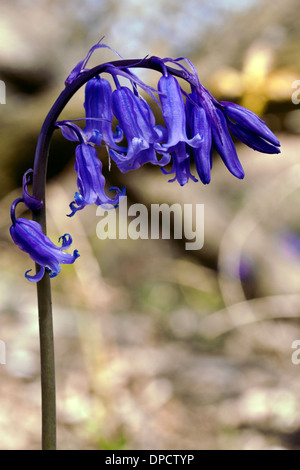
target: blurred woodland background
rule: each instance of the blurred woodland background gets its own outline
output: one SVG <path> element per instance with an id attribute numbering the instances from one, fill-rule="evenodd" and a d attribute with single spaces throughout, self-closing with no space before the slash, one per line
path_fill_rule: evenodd
<path id="1" fill-rule="evenodd" d="M 75 265 L 63 267 L 62 273 L 52 281 L 57 371 L 58 447 L 62 449 L 242 449 L 300 449 L 300 366 L 292 363 L 292 342 L 300 338 L 300 222 L 298 212 L 300 197 L 300 166 L 299 162 L 300 106 L 292 103 L 293 81 L 300 79 L 299 1 L 247 0 L 210 1 L 206 0 L 127 0 L 64 0 L 13 0 L 1 4 L 0 31 L 0 79 L 6 83 L 6 104 L 0 104 L 0 205 L 1 217 L 0 338 L 6 344 L 6 364 L 0 365 L 0 449 L 40 449 L 40 382 L 38 326 L 35 285 L 25 281 L 24 272 L 34 266 L 29 257 L 14 246 L 9 236 L 11 202 L 21 194 L 22 174 L 32 166 L 37 138 L 44 118 L 61 90 L 70 70 L 104 34 L 105 42 L 126 58 L 141 58 L 147 55 L 176 57 L 187 56 L 195 63 L 201 81 L 217 98 L 243 104 L 263 117 L 282 142 L 282 152 L 279 156 L 262 155 L 237 143 L 237 150 L 246 174 L 244 181 L 234 179 L 216 155 L 211 182 L 208 186 L 192 182 L 183 187 L 169 181 L 157 168 L 145 167 L 125 175 L 120 174 L 102 153 L 107 185 L 125 186 L 130 203 L 188 203 L 205 205 L 205 243 L 200 251 L 185 251 L 185 240 L 98 240 L 96 207 L 89 207 L 71 219 L 65 217 L 76 187 L 74 167 L 74 145 L 55 133 L 50 152 L 47 193 L 48 203 L 48 234 L 53 241 L 68 231 L 81 255 Z M 82 89 L 68 106 L 63 117 L 84 117 Z M 90 65 L 116 59 L 110 51 L 100 50 L 94 54 Z M 142 71 L 142 77 L 156 86 L 157 75 Z"/>

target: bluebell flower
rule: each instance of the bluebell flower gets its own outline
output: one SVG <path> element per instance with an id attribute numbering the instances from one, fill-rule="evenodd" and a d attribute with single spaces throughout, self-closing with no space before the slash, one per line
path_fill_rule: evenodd
<path id="1" fill-rule="evenodd" d="M 177 80 L 173 75 L 168 74 L 163 76 L 159 79 L 158 86 L 158 90 L 160 93 L 160 99 L 162 107 L 162 112 L 167 131 L 167 142 L 162 144 L 162 149 L 165 151 L 169 151 L 179 143 L 184 142 L 192 147 L 199 147 L 204 138 L 197 132 L 192 138 L 188 138 L 186 130 L 187 129 L 185 105 L 181 89 Z"/>
<path id="2" fill-rule="evenodd" d="M 87 205 L 94 204 L 110 208 L 117 207 L 121 198 L 125 196 L 125 191 L 115 187 L 110 188 L 110 190 L 115 190 L 117 194 L 112 198 L 106 195 L 105 190 L 105 178 L 102 173 L 102 164 L 98 157 L 96 149 L 91 144 L 82 143 L 76 147 L 75 153 L 76 159 L 75 165 L 74 167 L 77 174 L 77 180 L 78 192 L 75 193 L 74 200 L 70 205 L 72 213 L 68 216 L 73 216 L 77 211 L 82 209 Z"/>
<path id="3" fill-rule="evenodd" d="M 226 118 L 222 112 L 217 106 L 218 104 L 204 88 L 205 87 L 197 88 L 192 87 L 192 92 L 187 98 L 187 113 L 192 132 L 201 132 L 204 137 L 202 146 L 200 145 L 197 149 L 193 149 L 193 154 L 197 170 L 201 181 L 205 184 L 209 183 L 211 178 L 210 173 L 212 165 L 213 147 L 221 157 L 228 170 L 235 176 L 240 179 L 244 178 L 244 171 L 238 157 L 237 152 L 228 128 L 228 124 Z"/>
<path id="4" fill-rule="evenodd" d="M 193 155 L 196 169 L 200 179 L 203 184 L 208 184 L 211 179 L 211 173 L 213 153 L 212 140 L 212 132 L 208 116 L 203 107 L 199 102 L 197 105 L 191 103 L 189 97 L 186 102 L 187 115 L 190 128 L 192 134 L 196 132 L 203 136 L 203 140 L 200 146 L 193 150 Z M 190 96 L 193 100 L 194 97 L 192 93 Z"/>
<path id="5" fill-rule="evenodd" d="M 75 163 L 74 167 L 77 174 L 77 183 L 78 191 L 74 194 L 74 201 L 70 203 L 71 213 L 67 216 L 72 217 L 78 210 L 82 210 L 87 205 L 94 204 L 104 206 L 108 209 L 117 207 L 120 201 L 125 196 L 125 189 L 120 190 L 118 187 L 111 187 L 110 190 L 115 190 L 117 194 L 112 198 L 106 195 L 105 190 L 106 181 L 102 171 L 102 163 L 98 157 L 96 148 L 87 142 L 85 134 L 82 129 L 72 122 L 66 121 L 57 121 L 56 126 L 60 128 L 64 136 L 68 139 L 74 141 L 79 141 L 80 143 L 75 150 Z"/>
<path id="6" fill-rule="evenodd" d="M 198 86 L 192 86 L 192 93 L 188 95 L 186 104 L 187 108 L 188 119 L 192 134 L 198 131 L 203 137 L 203 143 L 198 147 L 193 150 L 193 154 L 197 171 L 202 182 L 205 184 L 210 183 L 212 162 L 212 153 L 214 148 L 218 152 L 229 171 L 235 176 L 240 179 L 244 178 L 244 171 L 238 157 L 234 143 L 231 134 L 250 147 L 255 150 L 266 153 L 280 153 L 280 142 L 268 128 L 266 124 L 254 113 L 236 104 L 229 102 L 217 102 L 212 96 L 199 82 Z"/>
<path id="7" fill-rule="evenodd" d="M 84 104 L 86 115 L 86 124 L 83 130 L 85 134 L 86 138 L 89 143 L 93 143 L 100 146 L 102 141 L 111 148 L 118 150 L 116 143 L 121 141 L 123 138 L 123 134 L 120 128 L 117 127 L 115 134 L 112 130 L 112 124 L 113 116 L 111 104 L 112 94 L 112 89 L 108 80 L 96 76 L 88 81 L 85 88 L 85 100 Z"/>
<path id="8" fill-rule="evenodd" d="M 155 151 L 160 148 L 160 142 L 166 138 L 166 133 L 163 127 L 155 124 L 155 117 L 148 103 L 127 87 L 120 86 L 112 93 L 112 109 L 114 114 L 117 119 L 127 141 L 127 149 L 122 149 L 119 153 L 110 148 L 110 156 L 116 163 L 121 172 L 125 172 L 136 169 L 147 163 L 163 166 L 167 164 L 170 160 L 170 156 L 166 154 L 159 160 Z"/>
<path id="9" fill-rule="evenodd" d="M 198 131 L 189 138 L 187 134 L 187 125 L 185 105 L 180 85 L 175 77 L 166 73 L 159 79 L 158 86 L 159 95 L 162 107 L 162 112 L 167 131 L 167 137 L 166 142 L 162 143 L 160 147 L 156 146 L 156 151 L 159 153 L 166 152 L 170 153 L 172 161 L 172 167 L 169 172 L 162 168 L 163 173 L 168 174 L 174 173 L 175 177 L 168 182 L 178 181 L 180 185 L 185 185 L 190 179 L 197 181 L 190 171 L 190 147 L 198 148 L 203 143 L 203 137 Z"/>
<path id="10" fill-rule="evenodd" d="M 61 270 L 61 264 L 72 264 L 79 256 L 78 251 L 74 250 L 73 255 L 62 251 L 71 247 L 72 239 L 70 235 L 66 234 L 59 238 L 58 242 L 62 241 L 61 247 L 56 246 L 43 232 L 41 226 L 37 222 L 23 218 L 16 218 L 15 213 L 16 206 L 20 202 L 24 202 L 23 198 L 18 198 L 13 203 L 11 209 L 11 214 L 12 224 L 10 228 L 10 234 L 15 244 L 23 251 L 29 254 L 32 260 L 40 266 L 39 272 L 34 276 L 29 275 L 30 270 L 26 271 L 25 276 L 30 282 L 37 282 L 41 280 L 46 270 L 51 278 L 57 276 Z"/>
<path id="11" fill-rule="evenodd" d="M 254 113 L 246 108 L 234 103 L 222 101 L 220 102 L 221 108 L 227 118 L 228 127 L 234 136 L 252 149 L 265 153 L 273 154 L 280 153 L 280 142 L 267 126 L 265 122 Z"/>

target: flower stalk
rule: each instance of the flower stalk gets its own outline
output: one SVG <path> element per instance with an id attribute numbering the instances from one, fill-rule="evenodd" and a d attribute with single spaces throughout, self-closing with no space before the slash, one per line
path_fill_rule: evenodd
<path id="1" fill-rule="evenodd" d="M 55 358 L 53 324 L 52 301 L 51 286 L 49 274 L 45 273 L 43 277 L 37 284 L 37 297 L 39 320 L 40 353 L 41 373 L 42 441 L 42 450 L 56 450 L 56 393 L 55 370 Z M 41 209 L 31 211 L 33 220 L 40 224 L 45 235 L 47 233 L 46 216 L 46 183 L 48 159 L 52 136 L 56 127 L 55 124 L 59 116 L 67 104 L 76 92 L 91 78 L 104 71 L 108 66 L 124 68 L 130 67 L 153 68 L 159 71 L 161 67 L 156 63 L 152 63 L 150 58 L 143 61 L 129 60 L 120 60 L 109 63 L 100 65 L 80 75 L 73 81 L 63 90 L 50 110 L 42 126 L 38 139 L 34 161 L 32 191 L 33 197 L 43 202 Z M 180 76 L 185 75 L 182 71 L 174 69 L 173 73 Z M 36 271 L 39 272 L 40 266 L 36 263 Z"/>

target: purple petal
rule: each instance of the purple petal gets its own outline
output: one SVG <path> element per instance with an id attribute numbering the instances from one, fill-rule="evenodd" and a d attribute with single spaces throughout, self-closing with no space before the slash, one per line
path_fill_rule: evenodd
<path id="1" fill-rule="evenodd" d="M 244 171 L 238 158 L 236 150 L 233 142 L 227 127 L 227 123 L 225 117 L 221 111 L 217 110 L 217 113 L 219 120 L 220 125 L 216 126 L 216 124 L 212 122 L 212 134 L 214 146 L 221 157 L 225 165 L 231 173 L 235 176 L 240 179 L 244 179 Z"/>
<path id="2" fill-rule="evenodd" d="M 272 144 L 276 146 L 280 146 L 280 142 L 267 126 L 265 122 L 261 119 L 254 113 L 248 109 L 234 103 L 224 101 L 219 103 L 223 106 L 225 113 L 228 117 L 247 130 L 251 131 L 264 139 Z"/>
<path id="3" fill-rule="evenodd" d="M 185 105 L 180 87 L 175 77 L 170 75 L 160 77 L 158 84 L 158 89 L 161 93 L 160 97 L 163 115 L 166 124 L 168 135 L 168 141 L 161 146 L 167 151 L 180 142 L 184 142 L 193 147 L 198 147 L 202 141 L 202 137 L 197 133 L 192 139 L 188 139 L 186 132 L 186 122 Z"/>
<path id="4" fill-rule="evenodd" d="M 111 147 L 117 150 L 118 148 L 115 142 L 120 142 L 124 136 L 119 127 L 114 135 L 111 127 L 113 118 L 112 107 L 112 89 L 108 80 L 98 77 L 94 77 L 87 82 L 85 89 L 85 101 L 84 106 L 85 108 L 87 121 L 84 130 L 88 141 L 97 145 L 101 144 L 102 140 Z"/>
<path id="5" fill-rule="evenodd" d="M 117 75 L 123 76 L 123 77 L 128 79 L 135 89 L 137 85 L 142 89 L 160 106 L 160 104 L 156 97 L 152 92 L 157 93 L 156 89 L 144 83 L 134 74 L 127 68 L 125 69 L 119 68 L 111 65 L 107 67 L 106 68 L 105 72 L 111 73 L 114 77 L 116 81 Z M 137 66 L 140 61 L 142 60 L 138 60 L 136 64 Z"/>
<path id="6" fill-rule="evenodd" d="M 76 211 L 82 209 L 89 204 L 118 206 L 120 198 L 124 196 L 124 191 L 117 190 L 117 195 L 113 198 L 109 198 L 105 192 L 105 178 L 102 173 L 102 164 L 98 157 L 96 149 L 88 144 L 82 144 L 77 146 L 75 151 L 76 157 L 75 169 L 77 173 L 77 181 L 78 191 L 75 195 L 75 201 L 70 204 L 72 212 L 69 216 L 73 216 Z"/>
<path id="7" fill-rule="evenodd" d="M 122 129 L 127 140 L 128 145 L 128 149 L 120 149 L 120 152 L 116 152 L 112 149 L 110 149 L 111 158 L 117 163 L 119 169 L 123 172 L 138 168 L 147 163 L 151 163 L 155 165 L 164 165 L 169 161 L 169 157 L 158 160 L 155 150 L 161 149 L 159 142 L 166 136 L 166 130 L 161 126 L 156 126 L 154 115 L 148 103 L 143 99 L 139 97 L 126 87 L 119 87 L 113 93 L 113 111 Z"/>
<path id="8" fill-rule="evenodd" d="M 209 184 L 211 177 L 211 160 L 212 138 L 211 126 L 206 113 L 204 109 L 201 105 L 194 105 L 187 99 L 187 111 L 188 119 L 190 126 L 192 134 L 198 133 L 203 136 L 203 140 L 200 147 L 193 149 L 193 154 L 198 175 L 203 184 Z M 190 97 L 194 98 L 193 93 Z"/>
<path id="9" fill-rule="evenodd" d="M 172 148 L 171 152 L 172 160 L 172 167 L 170 171 L 168 171 L 163 168 L 161 169 L 164 174 L 175 174 L 174 178 L 169 180 L 169 182 L 174 182 L 176 179 L 182 187 L 184 185 L 191 179 L 197 183 L 197 179 L 191 174 L 190 169 L 190 160 L 189 156 L 186 151 L 186 145 L 183 141 Z"/>
<path id="10" fill-rule="evenodd" d="M 44 275 L 45 271 L 45 268 L 42 266 L 38 272 L 37 271 L 36 275 L 30 276 L 31 275 L 27 274 L 33 270 L 29 270 L 25 272 L 25 275 L 26 279 L 32 282 L 37 282 L 41 280 Z"/>
<path id="11" fill-rule="evenodd" d="M 236 123 L 229 122 L 228 125 L 230 130 L 234 136 L 249 147 L 255 150 L 263 153 L 272 154 L 276 154 L 280 153 L 280 149 L 276 146 L 269 143 L 265 140 L 255 133 L 242 127 Z"/>
<path id="12" fill-rule="evenodd" d="M 155 123 L 155 117 L 150 107 L 146 101 L 136 95 L 128 87 L 120 87 L 113 92 L 112 97 L 112 110 L 119 122 L 119 126 L 123 131 L 128 142 L 134 138 L 144 139 L 146 142 L 152 143 L 157 142 L 158 138 L 157 134 L 154 129 Z"/>
<path id="13" fill-rule="evenodd" d="M 73 122 L 69 121 L 57 121 L 55 124 L 61 131 L 64 137 L 68 140 L 78 142 L 82 142 L 82 143 L 86 141 L 85 135 L 82 129 Z"/>
<path id="14" fill-rule="evenodd" d="M 143 150 L 139 150 L 135 146 L 133 141 L 131 148 L 132 156 L 128 159 L 128 154 L 126 155 L 118 153 L 113 150 L 109 151 L 111 157 L 117 165 L 119 170 L 123 173 L 125 173 L 131 170 L 135 170 L 139 168 L 146 163 L 150 163 L 154 165 L 163 166 L 167 165 L 170 161 L 171 156 L 168 154 L 164 154 L 159 160 L 153 146 L 149 148 Z"/>
<path id="15" fill-rule="evenodd" d="M 62 235 L 64 236 L 59 237 L 58 241 L 59 243 L 62 239 L 62 244 L 61 249 L 66 249 L 70 247 L 72 243 L 72 239 L 71 235 L 66 233 L 66 234 Z"/>

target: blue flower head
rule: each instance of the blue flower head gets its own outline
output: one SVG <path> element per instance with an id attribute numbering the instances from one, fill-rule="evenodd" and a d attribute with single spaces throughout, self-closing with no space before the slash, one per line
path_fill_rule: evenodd
<path id="1" fill-rule="evenodd" d="M 98 75 L 87 82 L 85 96 L 86 125 L 84 129 L 85 139 L 89 144 L 96 145 L 105 144 L 112 159 L 122 173 L 137 169 L 148 163 L 160 166 L 163 174 L 174 175 L 170 182 L 177 180 L 180 185 L 185 185 L 190 179 L 197 181 L 196 177 L 191 173 L 191 163 L 195 164 L 196 171 L 202 183 L 207 184 L 211 181 L 211 175 L 214 150 L 218 153 L 229 171 L 236 177 L 240 179 L 244 178 L 244 170 L 239 160 L 233 140 L 233 136 L 255 150 L 266 153 L 280 153 L 280 144 L 278 140 L 259 117 L 250 111 L 236 104 L 228 102 L 218 102 L 201 84 L 194 66 L 187 58 L 174 59 L 153 57 L 149 61 L 148 67 L 161 71 L 156 90 L 145 84 L 133 74 L 129 66 L 108 64 L 104 72 L 111 74 L 117 88 L 112 92 L 110 83 Z M 140 96 L 137 90 L 138 85 L 158 102 L 161 109 L 164 126 L 156 124 L 153 112 L 148 102 Z M 96 48 L 105 47 L 101 42 L 93 46 L 84 60 L 77 65 L 68 79 L 86 71 L 87 62 Z M 180 86 L 178 76 L 190 84 L 191 92 L 187 94 Z M 129 81 L 131 88 L 120 85 L 117 75 L 124 77 Z M 118 126 L 114 134 L 111 127 L 113 117 L 117 120 Z M 166 65 L 168 61 L 177 66 L 177 70 Z M 144 61 L 138 61 L 131 66 L 137 66 Z M 181 63 L 184 59 L 189 69 Z M 158 96 L 158 100 L 153 96 L 154 91 Z M 171 169 L 166 168 L 171 161 Z"/>
<path id="2" fill-rule="evenodd" d="M 85 83 L 84 117 L 76 120 L 86 120 L 83 129 L 72 121 L 52 122 L 48 129 L 49 135 L 55 127 L 60 128 L 65 138 L 77 143 L 75 154 L 75 170 L 77 174 L 77 190 L 70 206 L 72 216 L 87 205 L 94 204 L 110 209 L 117 207 L 126 192 L 115 187 L 109 188 L 116 192 L 112 198 L 107 195 L 105 189 L 106 182 L 102 170 L 102 161 L 98 158 L 97 147 L 102 146 L 107 149 L 108 154 L 122 173 L 135 170 L 146 164 L 158 165 L 164 174 L 172 175 L 170 182 L 176 180 L 182 187 L 190 180 L 197 181 L 191 170 L 194 164 L 198 177 L 204 185 L 211 181 L 214 150 L 218 153 L 229 172 L 239 179 L 244 178 L 244 171 L 237 154 L 233 137 L 255 150 L 263 153 L 274 154 L 280 153 L 280 142 L 267 126 L 265 122 L 252 112 L 241 106 L 227 101 L 217 101 L 201 83 L 194 66 L 187 58 L 174 59 L 153 57 L 137 60 L 120 60 L 103 64 L 91 70 L 87 68 L 88 61 L 95 50 L 106 46 L 101 39 L 74 68 L 66 80 L 66 88 L 56 102 L 48 117 L 55 120 L 55 116 L 59 116 L 69 98 Z M 43 202 L 29 194 L 28 187 L 32 170 L 27 171 L 23 180 L 23 197 L 14 201 L 11 210 L 12 225 L 10 231 L 14 242 L 40 266 L 40 271 L 34 276 L 24 274 L 30 281 L 39 281 L 46 270 L 52 278 L 60 272 L 61 264 L 73 263 L 79 255 L 76 249 L 72 254 L 63 251 L 71 246 L 72 238 L 67 234 L 61 237 L 62 243 L 60 247 L 54 245 L 44 233 L 37 222 L 15 217 L 15 208 L 21 200 L 33 213 L 44 209 Z M 152 88 L 135 75 L 131 70 L 137 67 L 153 69 L 161 74 L 156 88 Z M 158 125 L 150 104 L 139 92 L 139 87 L 158 104 L 161 111 L 162 125 Z M 115 85 L 114 90 L 109 80 L 102 77 L 104 73 L 110 75 Z M 120 85 L 119 76 L 127 81 L 128 86 Z M 182 79 L 190 88 L 190 92 L 185 91 L 186 87 L 181 87 Z M 42 181 L 46 175 L 34 174 Z M 113 131 L 114 120 L 117 124 Z M 182 64 L 183 59 L 188 66 Z"/>
<path id="3" fill-rule="evenodd" d="M 40 281 L 46 270 L 51 278 L 57 276 L 61 270 L 61 264 L 72 264 L 79 256 L 78 251 L 75 249 L 72 255 L 64 251 L 70 247 L 72 243 L 72 239 L 70 235 L 66 234 L 60 237 L 58 241 L 62 240 L 61 247 L 56 246 L 42 231 L 41 225 L 34 221 L 23 218 L 15 218 L 15 210 L 18 203 L 25 201 L 22 197 L 14 201 L 11 208 L 11 214 L 12 224 L 10 228 L 10 234 L 15 244 L 23 251 L 29 254 L 33 261 L 37 263 L 40 267 L 39 273 L 32 276 L 28 273 L 32 270 L 26 271 L 25 276 L 29 281 L 34 282 Z"/>

